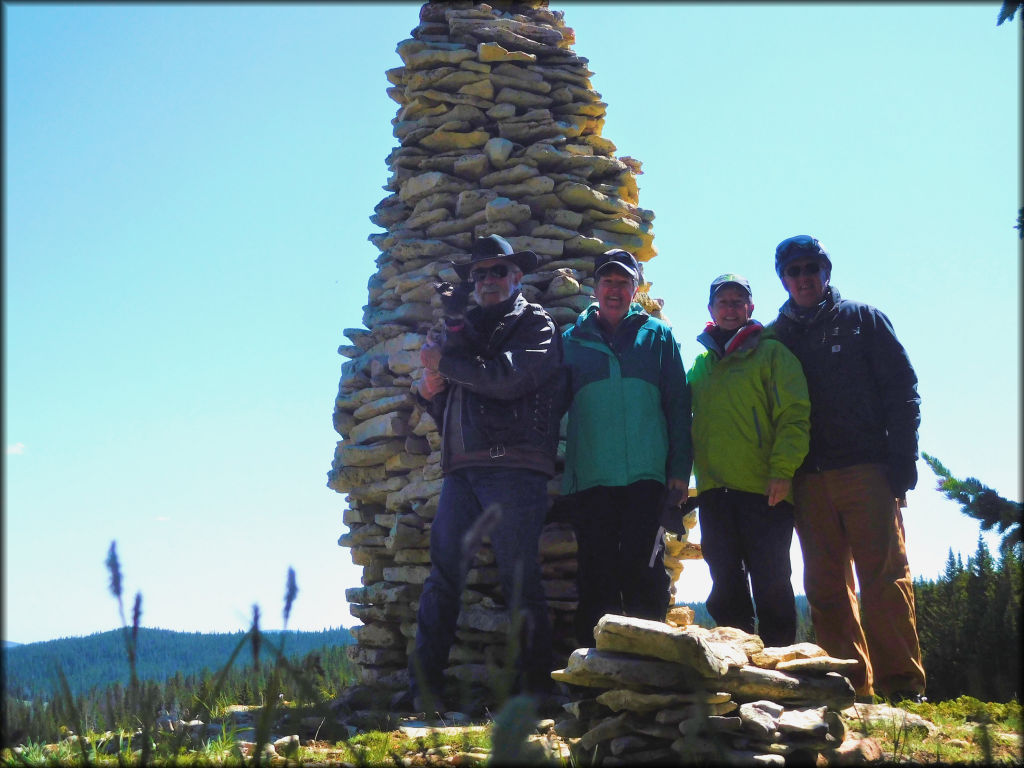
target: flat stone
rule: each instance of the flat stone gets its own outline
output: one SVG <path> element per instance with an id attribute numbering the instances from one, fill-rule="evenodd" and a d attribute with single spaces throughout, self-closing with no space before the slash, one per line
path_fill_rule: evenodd
<path id="1" fill-rule="evenodd" d="M 693 624 L 695 616 L 693 609 L 686 606 L 673 606 L 668 611 L 666 617 L 666 623 L 670 626 L 683 628 Z"/>
<path id="2" fill-rule="evenodd" d="M 574 323 L 580 314 L 571 308 L 567 307 L 561 307 L 553 306 L 546 308 L 548 313 L 552 318 L 555 323 L 559 326 L 560 330 L 564 330 L 563 326 L 570 325 Z"/>
<path id="3" fill-rule="evenodd" d="M 828 727 L 825 721 L 826 706 L 799 709 L 785 709 L 777 719 L 779 731 L 785 733 L 795 733 L 804 734 L 818 738 L 823 738 L 828 732 Z"/>
<path id="4" fill-rule="evenodd" d="M 399 195 L 400 200 L 407 204 L 413 204 L 423 197 L 441 192 L 460 192 L 465 190 L 468 185 L 465 181 L 439 171 L 429 171 L 412 177 L 406 180 L 402 185 Z"/>
<path id="5" fill-rule="evenodd" d="M 837 672 L 844 675 L 848 675 L 859 666 L 860 662 L 854 659 L 840 659 L 828 656 L 824 656 L 806 659 L 795 659 L 778 662 L 775 668 L 779 671 L 788 672 Z"/>
<path id="6" fill-rule="evenodd" d="M 356 419 L 366 420 L 384 413 L 395 412 L 401 410 L 409 410 L 416 404 L 408 392 L 402 392 L 401 394 L 385 397 L 367 402 L 358 407 L 353 414 Z"/>
<path id="7" fill-rule="evenodd" d="M 564 242 L 564 250 L 566 254 L 573 255 L 585 255 L 593 257 L 602 254 L 610 248 L 601 239 L 583 235 L 579 235 Z M 591 262 L 590 268 L 592 271 L 593 267 Z"/>
<path id="8" fill-rule="evenodd" d="M 363 319 L 365 324 L 369 326 L 375 326 L 386 323 L 396 323 L 416 327 L 424 323 L 432 323 L 436 317 L 433 307 L 429 304 L 420 302 L 406 302 L 392 309 L 369 309 L 364 312 Z"/>
<path id="9" fill-rule="evenodd" d="M 605 687 L 621 687 L 647 689 L 659 689 L 690 690 L 696 682 L 694 670 L 686 665 L 636 656 L 630 653 L 588 648 L 575 650 L 570 656 L 565 671 L 570 674 L 577 672 L 602 677 L 614 683 Z"/>
<path id="10" fill-rule="evenodd" d="M 575 535 L 571 527 L 563 524 L 548 524 L 543 530 L 539 542 L 539 550 L 543 559 L 550 559 L 575 555 L 578 547 Z"/>
<path id="11" fill-rule="evenodd" d="M 439 50 L 424 50 L 417 53 L 411 53 L 407 57 L 403 56 L 403 61 L 408 69 L 415 70 L 430 69 L 445 65 L 456 66 L 468 59 L 476 58 L 476 54 L 472 51 L 462 49 L 449 51 Z"/>
<path id="12" fill-rule="evenodd" d="M 555 192 L 564 203 L 572 208 L 580 209 L 591 208 L 610 213 L 623 213 L 629 210 L 630 206 L 623 201 L 604 194 L 581 183 L 565 182 L 556 188 Z"/>
<path id="13" fill-rule="evenodd" d="M 783 706 L 768 700 L 760 700 L 739 705 L 739 716 L 743 721 L 745 728 L 752 733 L 755 737 L 769 739 L 778 728 L 778 719 L 784 711 Z"/>
<path id="14" fill-rule="evenodd" d="M 478 43 L 477 50 L 477 56 L 480 62 L 516 62 L 531 63 L 536 61 L 537 55 L 523 51 L 509 51 L 498 43 L 490 42 Z"/>
<path id="15" fill-rule="evenodd" d="M 740 706 L 730 699 L 729 701 L 713 703 L 688 704 L 672 708 L 659 710 L 655 715 L 655 722 L 662 724 L 677 724 L 686 719 L 700 718 L 710 715 L 722 715 L 734 712 Z"/>
<path id="16" fill-rule="evenodd" d="M 529 206 L 515 202 L 506 197 L 498 197 L 488 203 L 485 209 L 486 220 L 490 223 L 501 221 L 509 221 L 515 223 L 520 223 L 528 220 L 532 214 Z"/>
<path id="17" fill-rule="evenodd" d="M 487 116 L 497 121 L 503 121 L 515 116 L 516 112 L 516 107 L 512 104 L 496 104 L 494 107 L 487 111 Z"/>
<path id="18" fill-rule="evenodd" d="M 511 623 L 507 610 L 496 610 L 474 605 L 462 608 L 458 620 L 458 626 L 485 632 L 503 633 L 509 630 Z"/>
<path id="19" fill-rule="evenodd" d="M 461 94 L 473 96 L 488 102 L 493 102 L 495 93 L 495 84 L 486 78 L 482 80 L 462 86 L 457 92 Z"/>
<path id="20" fill-rule="evenodd" d="M 707 640 L 714 642 L 725 643 L 735 647 L 748 656 L 752 653 L 760 652 L 764 647 L 763 641 L 758 635 L 746 632 L 737 628 L 725 626 L 717 626 L 707 631 Z M 699 632 L 703 629 L 696 626 L 689 631 Z"/>
<path id="21" fill-rule="evenodd" d="M 373 466 L 337 466 L 328 473 L 328 486 L 339 492 L 351 491 L 363 488 L 385 479 L 385 471 L 383 465 Z"/>
<path id="22" fill-rule="evenodd" d="M 483 212 L 488 202 L 497 198 L 498 194 L 492 190 L 478 189 L 462 191 L 458 196 L 455 210 L 456 216 L 463 218 L 468 217 L 478 212 Z"/>
<path id="23" fill-rule="evenodd" d="M 616 712 L 624 710 L 635 712 L 649 712 L 701 702 L 708 704 L 729 702 L 731 698 L 730 694 L 722 692 L 700 693 L 650 693 L 621 689 L 615 689 L 602 693 L 595 698 L 597 702 Z"/>
<path id="24" fill-rule="evenodd" d="M 740 668 L 732 668 L 715 683 L 719 689 L 730 692 L 736 700 L 743 702 L 766 699 L 785 704 L 824 704 L 835 709 L 845 709 L 856 699 L 854 689 L 847 679 L 836 673 L 827 673 L 821 676 L 813 675 L 792 675 L 772 670 L 767 670 L 748 665 Z"/>
<path id="25" fill-rule="evenodd" d="M 767 669 L 774 669 L 779 662 L 797 659 L 805 659 L 828 656 L 827 652 L 819 646 L 808 642 L 803 642 L 781 647 L 765 647 L 760 652 L 752 653 L 750 659 L 752 664 Z"/>
<path id="26" fill-rule="evenodd" d="M 453 167 L 453 173 L 461 178 L 468 179 L 478 179 L 488 172 L 491 166 L 487 156 L 483 153 L 477 153 L 462 157 L 456 160 Z"/>
<path id="27" fill-rule="evenodd" d="M 576 230 L 569 229 L 550 224 L 543 224 L 534 228 L 531 232 L 531 236 L 563 240 L 571 239 L 579 234 Z"/>
<path id="28" fill-rule="evenodd" d="M 388 440 L 365 445 L 356 444 L 351 441 L 339 441 L 335 454 L 338 462 L 345 467 L 360 467 L 384 464 L 388 459 L 404 450 L 404 440 Z"/>
<path id="29" fill-rule="evenodd" d="M 357 444 L 367 443 L 380 438 L 403 437 L 408 434 L 409 430 L 406 417 L 392 412 L 388 412 L 373 417 L 351 428 L 349 437 L 351 442 Z"/>
<path id="30" fill-rule="evenodd" d="M 407 657 L 404 650 L 396 650 L 368 647 L 353 644 L 346 647 L 346 654 L 351 661 L 359 665 L 371 665 L 375 666 L 394 665 L 405 663 Z"/>
<path id="31" fill-rule="evenodd" d="M 712 650 L 705 639 L 696 634 L 655 621 L 607 614 L 600 619 L 595 629 L 597 648 L 603 651 L 617 651 L 638 654 L 684 665 L 686 670 L 691 670 L 701 677 L 710 679 L 719 678 L 724 674 L 729 665 Z"/>
<path id="32" fill-rule="evenodd" d="M 385 462 L 385 470 L 390 474 L 402 472 L 422 467 L 426 465 L 426 456 L 421 454 L 411 454 L 403 450 L 403 451 L 396 454 L 388 458 Z"/>
<path id="33" fill-rule="evenodd" d="M 510 243 L 517 251 L 524 250 L 530 250 L 541 256 L 548 256 L 556 259 L 562 255 L 563 247 L 562 241 L 529 236 L 513 236 L 507 238 Z"/>
<path id="34" fill-rule="evenodd" d="M 500 184 L 518 183 L 526 180 L 532 177 L 539 175 L 539 171 L 535 167 L 521 163 L 509 168 L 502 169 L 486 175 L 480 179 L 482 185 L 488 187 L 493 187 Z"/>
<path id="35" fill-rule="evenodd" d="M 592 295 L 586 293 L 582 293 L 556 299 L 544 298 L 542 302 L 547 308 L 566 307 L 571 309 L 575 312 L 580 313 L 588 307 L 594 300 Z"/>
<path id="36" fill-rule="evenodd" d="M 551 192 L 555 184 L 554 180 L 547 176 L 537 176 L 518 183 L 494 185 L 493 190 L 500 195 L 518 199 L 545 194 Z M 559 256 L 561 253 L 562 243 L 558 240 Z"/>
<path id="37" fill-rule="evenodd" d="M 476 227 L 482 225 L 486 222 L 486 214 L 484 210 L 480 210 L 467 217 L 462 217 L 438 223 L 430 226 L 427 230 L 427 234 L 432 237 L 450 237 L 457 234 L 471 232 Z M 438 277 L 444 277 L 442 274 Z"/>
<path id="38" fill-rule="evenodd" d="M 490 134 L 485 131 L 477 131 L 463 132 L 437 130 L 419 140 L 419 145 L 434 152 L 441 152 L 459 149 L 469 149 L 484 146 L 490 138 Z"/>
<path id="39" fill-rule="evenodd" d="M 841 709 L 842 716 L 851 722 L 864 721 L 874 726 L 905 728 L 923 736 L 934 735 L 939 732 L 939 728 L 935 724 L 920 716 L 897 707 L 884 704 L 854 704 Z"/>
<path id="40" fill-rule="evenodd" d="M 430 567 L 411 565 L 396 566 L 384 568 L 384 577 L 386 581 L 393 582 L 399 582 L 419 585 L 425 583 L 430 571 Z"/>
<path id="41" fill-rule="evenodd" d="M 553 299 L 580 294 L 581 290 L 580 283 L 569 274 L 562 272 L 557 272 L 552 279 L 545 293 L 545 298 Z"/>
<path id="42" fill-rule="evenodd" d="M 585 750 L 590 751 L 600 743 L 629 733 L 631 729 L 627 712 L 619 715 L 602 720 L 583 735 L 580 740 L 580 746 Z"/>
<path id="43" fill-rule="evenodd" d="M 526 123 L 499 123 L 499 132 L 501 136 L 522 144 L 528 144 L 553 139 L 560 136 L 564 136 L 568 134 L 567 126 L 550 119 Z"/>

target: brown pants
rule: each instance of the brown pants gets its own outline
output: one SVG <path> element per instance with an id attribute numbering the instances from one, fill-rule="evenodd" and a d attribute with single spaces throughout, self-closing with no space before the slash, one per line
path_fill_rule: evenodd
<path id="1" fill-rule="evenodd" d="M 899 692 L 925 692 L 925 677 L 917 634 L 913 586 L 906 553 L 902 515 L 887 482 L 883 464 L 860 464 L 840 469 L 798 475 L 794 482 L 795 520 L 804 562 L 804 584 L 818 644 L 834 657 L 856 659 L 862 663 L 848 675 L 859 697 L 871 695 L 876 688 L 883 695 Z M 854 578 L 855 568 L 863 605 L 863 627 L 860 620 Z"/>

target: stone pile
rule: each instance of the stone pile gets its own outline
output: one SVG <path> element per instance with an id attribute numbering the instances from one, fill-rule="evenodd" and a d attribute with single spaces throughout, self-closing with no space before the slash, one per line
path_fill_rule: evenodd
<path id="1" fill-rule="evenodd" d="M 654 256 L 651 211 L 639 207 L 636 175 L 642 172 L 638 160 L 615 156 L 616 146 L 601 134 L 607 106 L 591 85 L 587 59 L 573 53 L 574 32 L 546 2 L 476 4 L 464 2 L 426 2 L 419 11 L 420 22 L 396 48 L 403 64 L 387 72 L 388 94 L 399 105 L 392 129 L 398 143 L 386 160 L 391 175 L 371 221 L 386 231 L 368 236 L 379 251 L 361 327 L 343 331 L 351 343 L 338 348 L 344 362 L 332 420 L 340 435 L 327 486 L 348 496 L 342 522 L 349 528 L 339 541 L 363 569 L 362 586 L 345 591 L 353 615 L 362 621 L 351 654 L 363 683 L 404 688 L 406 660 L 414 638 L 417 601 L 429 570 L 429 532 L 442 482 L 437 425 L 416 404 L 412 387 L 421 374 L 418 352 L 429 329 L 440 321 L 440 307 L 432 282 L 457 279 L 448 261 L 467 261 L 473 238 L 494 232 L 541 257 L 538 269 L 524 278 L 524 296 L 543 305 L 564 330 L 593 299 L 593 257 L 611 247 L 623 247 L 645 262 Z M 462 681 L 486 681 L 489 665 L 502 658 L 509 619 L 499 590 L 490 549 L 483 548 L 471 572 L 449 674 Z M 572 651 L 572 617 L 575 606 L 575 539 L 569 526 L 552 523 L 543 534 L 541 553 L 558 654 Z M 684 538 L 673 543 L 667 565 L 677 577 L 684 558 L 701 556 Z M 551 496 L 557 496 L 560 477 L 550 482 Z M 653 311 L 661 306 L 644 296 Z"/>
<path id="2" fill-rule="evenodd" d="M 857 662 L 832 658 L 818 646 L 805 642 L 783 648 L 765 648 L 759 637 L 726 626 L 708 630 L 698 626 L 679 626 L 606 614 L 595 629 L 596 647 L 574 650 L 564 670 L 556 670 L 551 676 L 582 696 L 565 707 L 572 716 L 557 724 L 558 735 L 572 739 L 585 762 L 608 765 L 694 761 L 721 763 L 751 762 L 782 765 L 794 761 L 815 763 L 820 755 L 833 761 L 847 734 L 841 712 L 854 704 L 855 691 L 843 673 Z"/>

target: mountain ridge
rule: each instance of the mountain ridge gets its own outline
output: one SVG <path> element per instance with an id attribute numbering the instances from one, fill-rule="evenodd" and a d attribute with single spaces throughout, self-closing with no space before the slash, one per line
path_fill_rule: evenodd
<path id="1" fill-rule="evenodd" d="M 73 693 L 78 694 L 117 683 L 126 686 L 130 675 L 124 628 L 118 628 L 81 637 L 65 638 L 4 647 L 4 693 L 24 699 L 51 694 L 57 682 L 56 667 L 61 668 Z M 203 633 L 139 627 L 136 646 L 137 675 L 140 680 L 163 681 L 178 674 L 187 677 L 223 667 L 247 633 L 241 630 L 230 633 Z M 341 627 L 316 631 L 272 630 L 261 632 L 260 662 L 272 660 L 276 648 L 282 646 L 285 657 L 298 658 L 326 647 L 352 644 L 354 639 L 349 629 Z M 235 668 L 252 663 L 251 649 L 243 648 L 235 662 Z"/>

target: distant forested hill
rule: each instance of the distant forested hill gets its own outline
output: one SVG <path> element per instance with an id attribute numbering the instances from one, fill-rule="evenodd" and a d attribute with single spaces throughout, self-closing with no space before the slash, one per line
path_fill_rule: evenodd
<path id="1" fill-rule="evenodd" d="M 810 611 L 806 596 L 798 593 L 795 598 L 797 617 L 796 641 L 801 642 L 805 641 L 814 642 L 813 626 L 810 617 Z M 690 608 L 694 611 L 694 623 L 706 628 L 714 628 L 717 624 L 708 612 L 704 602 L 679 603 Z"/>
<path id="2" fill-rule="evenodd" d="M 87 636 L 18 645 L 3 648 L 4 692 L 21 699 L 48 698 L 56 684 L 55 664 L 62 667 L 72 691 L 77 694 L 114 683 L 128 684 L 129 667 L 123 631 L 119 629 Z M 190 633 L 159 629 L 139 628 L 137 649 L 137 669 L 140 680 L 163 681 L 179 672 L 184 676 L 222 669 L 245 633 Z M 296 659 L 323 648 L 351 644 L 354 640 L 348 629 L 338 628 L 314 632 L 264 632 L 265 643 L 261 649 L 261 661 L 271 661 L 274 655 L 268 644 L 284 644 L 285 656 Z M 252 662 L 251 650 L 247 646 L 236 659 L 235 668 Z"/>

